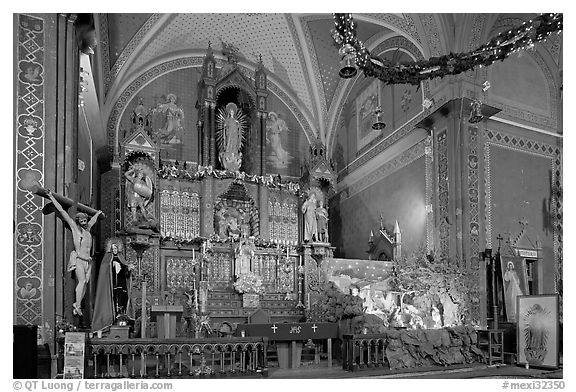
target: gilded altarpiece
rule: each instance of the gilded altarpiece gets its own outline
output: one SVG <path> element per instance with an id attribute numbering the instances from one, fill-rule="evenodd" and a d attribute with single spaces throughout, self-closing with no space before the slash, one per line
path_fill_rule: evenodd
<path id="1" fill-rule="evenodd" d="M 189 241 L 200 236 L 200 195 L 189 188 L 183 187 L 179 190 L 175 187 L 171 186 L 167 189 L 160 190 L 160 232 L 162 237 L 167 237 L 179 241 Z M 161 185 L 166 185 L 162 182 Z"/>
<path id="2" fill-rule="evenodd" d="M 280 242 L 287 241 L 294 244 L 298 242 L 298 201 L 296 196 L 276 191 L 270 191 L 269 196 L 268 207 L 270 242 Z"/>

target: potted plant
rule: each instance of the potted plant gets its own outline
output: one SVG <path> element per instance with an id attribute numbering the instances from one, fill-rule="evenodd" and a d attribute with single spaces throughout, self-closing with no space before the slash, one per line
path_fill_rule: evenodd
<path id="1" fill-rule="evenodd" d="M 264 288 L 262 282 L 262 278 L 259 276 L 249 272 L 240 275 L 234 285 L 235 290 L 242 295 L 243 301 L 243 307 L 255 308 L 259 307 L 259 295 L 264 293 Z"/>

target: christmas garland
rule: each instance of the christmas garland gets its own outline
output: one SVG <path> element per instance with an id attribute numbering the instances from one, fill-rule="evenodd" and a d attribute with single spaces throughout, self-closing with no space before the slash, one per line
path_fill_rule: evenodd
<path id="1" fill-rule="evenodd" d="M 165 179 L 182 179 L 190 181 L 199 180 L 209 176 L 219 179 L 234 179 L 256 184 L 262 184 L 269 188 L 279 189 L 290 192 L 301 197 L 300 184 L 293 182 L 282 182 L 280 176 L 266 175 L 267 176 L 250 175 L 245 172 L 215 169 L 211 166 L 205 166 L 199 165 L 196 170 L 183 169 L 173 165 L 163 165 L 158 171 L 158 177 Z"/>
<path id="2" fill-rule="evenodd" d="M 553 32 L 561 33 L 563 26 L 563 13 L 546 13 L 515 28 L 499 34 L 487 43 L 470 52 L 458 53 L 453 53 L 439 57 L 433 57 L 427 60 L 407 63 L 396 63 L 372 55 L 356 35 L 356 25 L 351 14 L 334 14 L 334 15 L 336 29 L 332 31 L 332 38 L 340 48 L 340 53 L 344 56 L 354 56 L 356 65 L 363 71 L 364 75 L 377 78 L 388 84 L 402 84 L 406 83 L 417 85 L 423 80 L 459 74 L 471 70 L 477 66 L 487 66 L 498 60 L 502 61 L 510 55 L 518 51 L 533 47 L 535 43 L 546 39 Z"/>
<path id="3" fill-rule="evenodd" d="M 207 246 L 206 247 L 207 252 L 211 252 L 212 244 L 225 244 L 239 242 L 241 238 L 226 237 L 228 238 L 222 238 L 215 234 L 211 234 L 208 238 L 204 237 L 199 237 L 188 239 L 175 238 L 170 236 L 161 236 L 160 240 L 162 243 L 171 242 L 179 246 L 186 245 L 191 245 L 197 243 L 202 243 L 206 242 Z M 260 248 L 275 249 L 280 250 L 285 254 L 287 249 L 292 252 L 297 245 L 298 244 L 288 244 L 275 242 L 263 239 L 259 237 L 254 237 L 254 245 Z"/>

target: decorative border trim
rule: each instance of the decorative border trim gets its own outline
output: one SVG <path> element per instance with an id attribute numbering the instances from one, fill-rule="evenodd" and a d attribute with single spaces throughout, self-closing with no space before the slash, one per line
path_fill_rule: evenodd
<path id="1" fill-rule="evenodd" d="M 403 14 L 404 18 L 400 18 L 393 14 L 385 13 L 387 14 L 370 13 L 360 14 L 374 19 L 384 23 L 395 27 L 400 30 L 407 35 L 414 38 L 420 43 L 422 43 L 420 38 L 415 24 L 410 14 Z"/>
<path id="2" fill-rule="evenodd" d="M 311 54 L 310 57 L 314 74 L 314 78 L 319 94 L 321 108 L 321 113 L 318 113 L 319 117 L 322 116 L 326 125 L 328 114 L 327 100 L 321 75 L 319 64 L 308 23 L 309 21 L 313 21 L 319 18 L 312 16 L 310 17 L 303 17 L 301 24 L 307 46 Z M 309 81 L 309 78 L 307 78 L 308 87 L 311 88 Z M 303 55 L 299 53 L 302 60 Z"/>
<path id="3" fill-rule="evenodd" d="M 109 151 L 113 154 L 118 146 L 116 138 L 122 115 L 126 109 L 126 105 L 130 102 L 133 96 L 154 80 L 170 72 L 182 69 L 201 66 L 203 62 L 203 57 L 186 57 L 168 61 L 155 66 L 143 73 L 130 83 L 122 92 L 114 104 L 109 116 L 107 126 L 107 135 Z M 269 78 L 268 89 L 287 105 L 294 115 L 310 141 L 316 138 L 313 131 L 305 117 L 293 100 L 282 90 L 274 83 Z M 250 79 L 254 79 L 254 71 L 242 65 L 238 65 L 239 71 L 245 76 Z M 218 60 L 216 64 L 222 64 L 222 60 Z"/>
<path id="4" fill-rule="evenodd" d="M 104 88 L 104 93 L 107 94 L 112 83 L 111 77 L 110 62 L 109 30 L 108 29 L 108 14 L 100 13 L 98 15 L 100 23 L 99 22 L 100 38 L 99 36 L 100 42 L 99 43 L 102 61 L 103 80 Z"/>
<path id="5" fill-rule="evenodd" d="M 449 217 L 449 190 L 448 175 L 449 171 L 448 150 L 448 133 L 446 128 L 436 134 L 437 149 L 438 185 L 438 195 L 439 241 L 440 251 L 445 257 L 449 256 L 449 237 L 450 225 L 448 221 Z"/>
<path id="6" fill-rule="evenodd" d="M 35 180 L 43 184 L 45 140 L 44 118 L 45 114 L 45 39 L 44 20 L 33 16 L 20 14 L 18 18 L 16 57 L 18 61 L 16 80 L 16 87 L 15 160 L 14 177 L 16 181 L 14 213 L 16 224 L 14 266 L 14 279 L 16 292 L 14 297 L 15 313 L 14 324 L 43 325 L 43 268 L 44 218 L 42 213 L 43 199 L 28 191 L 30 181 Z M 20 291 L 28 281 L 37 291 L 28 298 L 20 296 Z"/>
<path id="7" fill-rule="evenodd" d="M 441 45 L 438 24 L 437 26 L 436 19 L 436 14 L 421 14 L 420 19 L 424 30 L 431 56 L 439 56 L 443 54 L 443 51 Z"/>
<path id="8" fill-rule="evenodd" d="M 471 266 L 475 267 L 478 263 L 480 247 L 479 236 L 480 225 L 479 216 L 479 203 L 480 205 L 479 195 L 480 191 L 479 186 L 479 164 L 478 141 L 478 128 L 474 126 L 468 126 L 468 168 L 467 173 L 468 203 L 469 211 L 468 232 L 470 244 L 470 254 L 468 258 Z"/>
<path id="9" fill-rule="evenodd" d="M 432 136 L 428 136 L 425 140 L 425 155 L 426 197 L 426 237 L 427 251 L 430 252 L 434 249 L 434 233 L 435 229 L 434 224 L 434 178 L 433 180 L 434 172 L 434 153 L 433 140 Z"/>
<path id="10" fill-rule="evenodd" d="M 552 184 L 560 184 L 560 167 L 562 163 L 562 153 L 560 148 L 552 145 L 531 139 L 520 137 L 497 131 L 491 130 L 485 130 L 484 134 L 485 140 L 484 148 L 485 170 L 485 193 L 486 239 L 487 247 L 492 247 L 492 243 L 491 239 L 492 233 L 491 190 L 492 185 L 490 176 L 491 166 L 491 161 L 490 146 L 494 146 L 550 159 L 552 175 Z M 550 214 L 552 218 L 553 236 L 554 278 L 554 286 L 555 292 L 558 292 L 559 283 L 562 279 L 562 260 L 561 256 L 563 239 L 562 234 L 563 225 L 559 211 L 562 211 L 562 196 L 558 188 L 551 196 L 551 209 Z"/>

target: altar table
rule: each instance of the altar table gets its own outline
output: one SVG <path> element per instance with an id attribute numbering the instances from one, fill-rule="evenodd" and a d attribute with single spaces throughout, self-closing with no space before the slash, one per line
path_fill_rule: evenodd
<path id="1" fill-rule="evenodd" d="M 299 361 L 297 346 L 297 341 L 312 339 L 313 340 L 327 340 L 328 367 L 332 367 L 332 339 L 338 338 L 338 324 L 334 323 L 271 323 L 269 324 L 241 324 L 237 326 L 236 335 L 241 337 L 243 331 L 246 336 L 257 336 L 268 337 L 270 341 L 282 342 L 291 341 L 291 349 L 292 367 L 296 368 Z"/>

